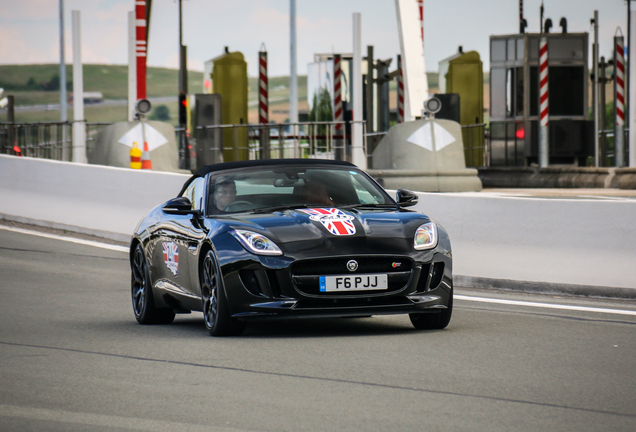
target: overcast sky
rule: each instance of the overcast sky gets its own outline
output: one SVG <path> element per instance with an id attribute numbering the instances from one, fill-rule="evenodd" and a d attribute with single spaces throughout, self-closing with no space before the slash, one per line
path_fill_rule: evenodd
<path id="1" fill-rule="evenodd" d="M 203 62 L 222 53 L 224 46 L 243 52 L 247 60 L 250 76 L 256 76 L 257 53 L 263 42 L 268 50 L 270 76 L 289 75 L 289 0 L 183 0 L 184 28 L 183 39 L 188 48 L 188 64 L 190 69 L 203 70 Z M 352 12 L 361 12 L 363 48 L 374 44 L 376 58 L 394 58 L 399 50 L 395 4 L 394 0 L 296 0 L 297 17 L 298 73 L 305 75 L 314 53 L 337 52 L 352 52 Z M 426 65 L 428 71 L 437 71 L 439 61 L 455 53 L 460 44 L 465 51 L 477 50 L 484 61 L 484 70 L 488 69 L 488 43 L 490 35 L 518 33 L 519 0 L 425 0 L 425 15 Z M 59 63 L 59 0 L 0 0 L 0 64 Z M 65 20 L 66 60 L 72 62 L 71 10 L 81 10 L 82 58 L 84 63 L 126 64 L 127 60 L 127 12 L 134 9 L 134 0 L 64 0 Z M 599 11 L 601 56 L 611 57 L 612 37 L 619 26 L 627 37 L 627 8 L 625 0 L 544 0 L 545 18 L 551 18 L 557 32 L 560 18 L 567 17 L 569 32 L 590 32 L 590 42 L 593 38 L 590 20 L 595 9 Z M 153 0 L 148 59 L 149 66 L 178 67 L 178 2 L 174 0 Z M 524 16 L 528 19 L 528 32 L 538 32 L 540 0 L 524 0 Z M 631 7 L 636 9 L 636 0 Z"/>

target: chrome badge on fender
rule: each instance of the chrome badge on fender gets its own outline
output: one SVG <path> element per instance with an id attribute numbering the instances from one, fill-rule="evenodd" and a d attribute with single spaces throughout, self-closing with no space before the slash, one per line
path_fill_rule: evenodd
<path id="1" fill-rule="evenodd" d="M 177 275 L 178 272 L 179 256 L 178 246 L 173 242 L 163 242 L 162 245 L 163 254 L 165 263 L 168 268 L 174 274 L 172 275 Z"/>

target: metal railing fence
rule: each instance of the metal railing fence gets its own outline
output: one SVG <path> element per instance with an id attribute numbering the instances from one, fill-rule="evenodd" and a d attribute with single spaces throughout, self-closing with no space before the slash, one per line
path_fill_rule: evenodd
<path id="1" fill-rule="evenodd" d="M 6 123 L 0 123 L 0 153 L 7 154 L 64 161 L 69 161 L 73 160 L 72 130 L 74 121 L 65 122 Z M 94 144 L 96 136 L 101 128 L 111 124 L 103 122 L 84 122 L 86 126 L 86 149 L 88 153 Z"/>
<path id="2" fill-rule="evenodd" d="M 599 165 L 603 167 L 612 167 L 616 166 L 615 140 L 614 139 L 614 129 L 599 130 Z M 629 129 L 627 126 L 624 130 L 624 136 L 623 143 L 628 143 Z M 628 144 L 624 145 L 624 155 L 623 160 L 628 162 Z"/>
<path id="3" fill-rule="evenodd" d="M 198 126 L 189 138 L 190 147 L 197 150 L 190 152 L 191 167 L 201 166 L 222 161 L 243 160 L 298 158 L 318 158 L 350 161 L 352 156 L 352 126 L 357 123 L 361 123 L 364 137 L 367 124 L 363 121 L 324 121 L 274 124 L 246 124 Z M 182 128 L 177 128 L 177 142 L 181 142 L 186 131 Z M 367 149 L 365 136 L 362 143 L 365 154 Z M 180 155 L 180 160 L 185 161 L 183 151 Z"/>
<path id="4" fill-rule="evenodd" d="M 387 132 L 382 132 L 366 134 L 366 121 L 324 121 L 316 122 L 222 125 L 200 126 L 193 130 L 191 135 L 187 135 L 190 149 L 190 168 L 223 161 L 287 158 L 319 158 L 352 161 L 352 126 L 356 123 L 361 123 L 363 132 L 363 149 L 368 158 L 368 167 L 373 168 L 372 152 Z M 72 128 L 74 121 L 61 122 L 13 123 L 0 123 L 0 153 L 65 161 L 73 161 Z M 488 166 L 490 158 L 489 133 L 487 124 L 462 125 L 467 166 Z M 105 122 L 86 122 L 86 152 L 90 152 L 95 143 L 96 137 L 102 127 L 112 124 Z M 176 128 L 177 143 L 184 138 L 185 129 Z M 179 156 L 182 163 L 186 157 L 182 148 Z M 614 131 L 601 131 L 610 138 Z"/>

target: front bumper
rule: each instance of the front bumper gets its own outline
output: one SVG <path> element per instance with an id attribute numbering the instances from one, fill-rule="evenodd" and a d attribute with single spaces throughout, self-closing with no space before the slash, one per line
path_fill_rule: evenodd
<path id="1" fill-rule="evenodd" d="M 397 259 L 401 262 L 409 261 L 409 270 L 407 276 L 399 269 L 392 273 L 385 268 L 379 268 L 376 272 L 394 275 L 398 285 L 392 284 L 387 291 L 330 293 L 319 293 L 307 283 L 319 275 L 299 275 L 294 273 L 294 264 L 277 262 L 270 257 L 265 260 L 244 261 L 241 266 L 233 265 L 231 269 L 223 269 L 225 290 L 233 317 L 244 320 L 260 318 L 295 318 L 340 317 L 435 312 L 446 309 L 452 294 L 452 260 L 448 254 L 432 251 L 429 253 L 415 257 L 401 256 L 403 257 L 373 255 L 374 262 L 378 262 L 378 258 L 387 258 L 389 262 Z M 315 261 L 358 258 L 362 262 L 370 255 L 318 258 L 310 260 Z M 320 275 L 338 275 L 339 268 L 334 268 L 332 273 Z M 417 258 L 427 258 L 418 262 Z"/>

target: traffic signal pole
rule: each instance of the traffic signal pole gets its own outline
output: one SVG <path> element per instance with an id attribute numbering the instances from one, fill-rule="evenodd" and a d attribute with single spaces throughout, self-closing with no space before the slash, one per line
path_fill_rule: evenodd
<path id="1" fill-rule="evenodd" d="M 182 32 L 182 0 L 179 0 L 179 57 L 180 61 L 179 76 L 179 102 L 178 106 L 179 114 L 179 128 L 183 130 L 180 135 L 179 144 L 180 168 L 190 170 L 190 156 L 187 132 L 187 94 L 188 90 L 187 75 L 187 48 L 183 45 Z"/>

